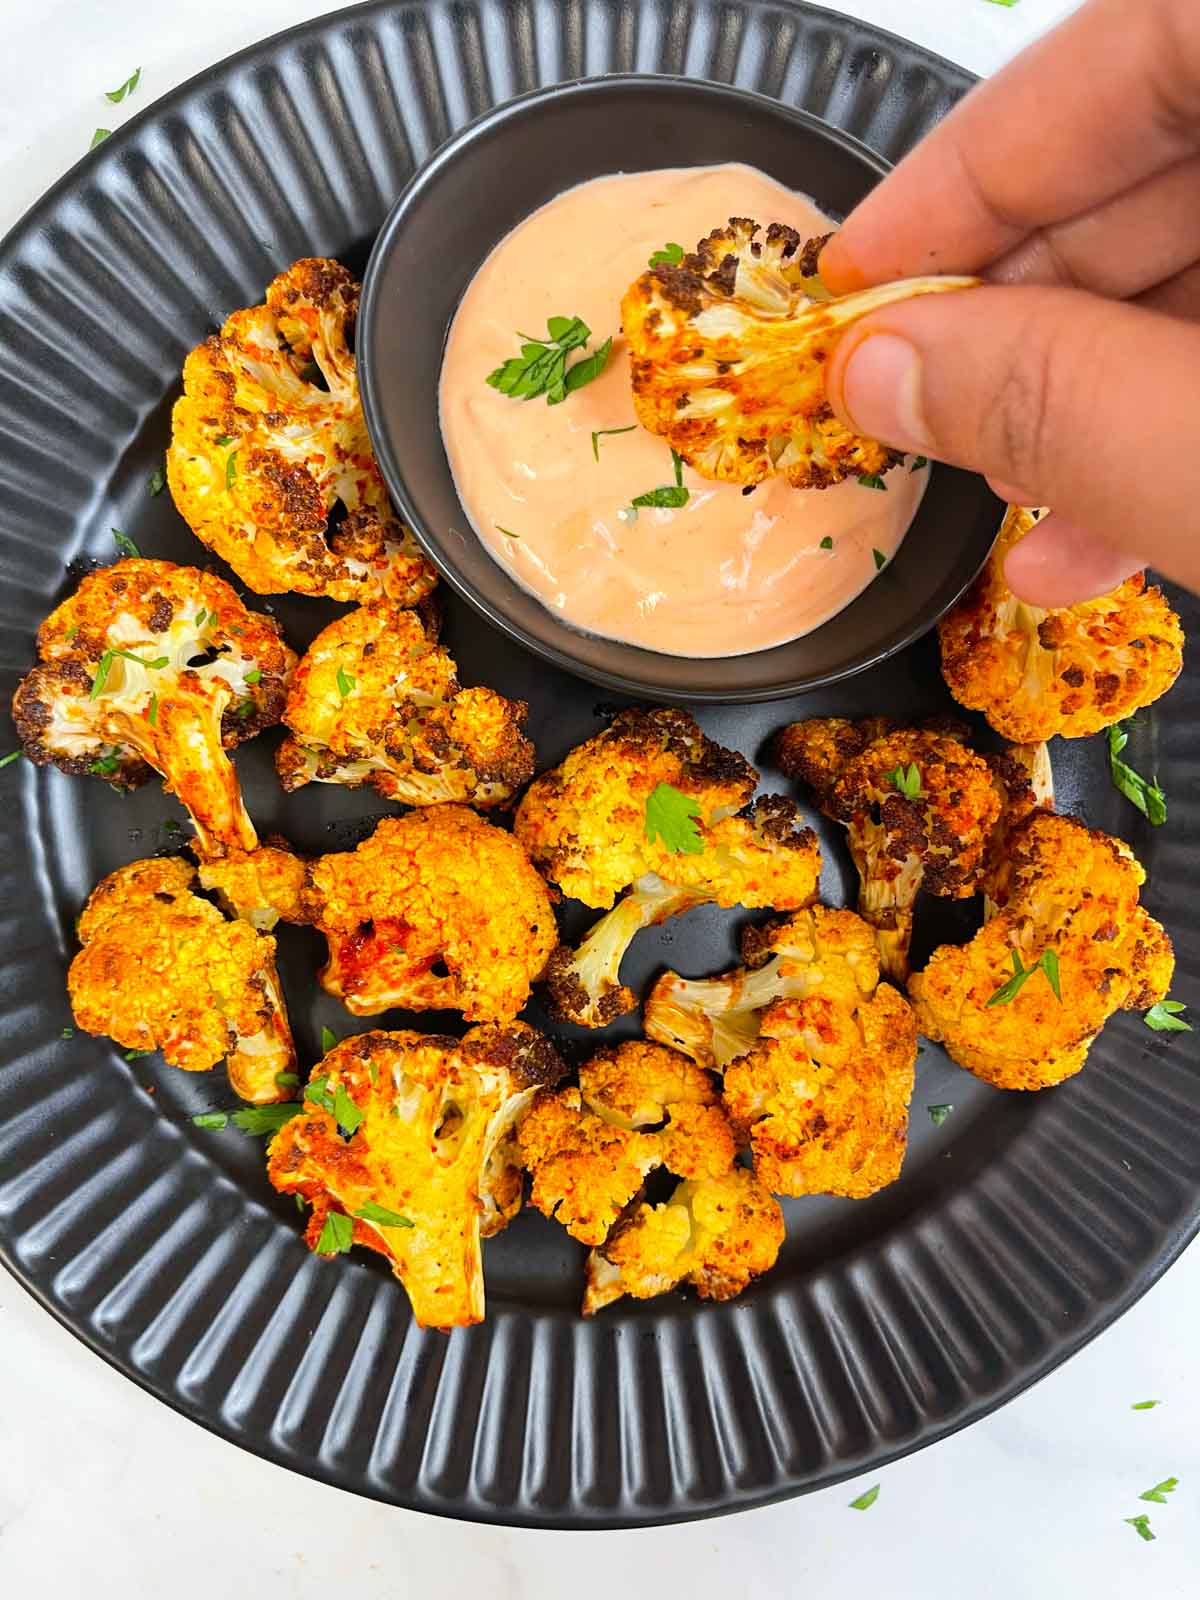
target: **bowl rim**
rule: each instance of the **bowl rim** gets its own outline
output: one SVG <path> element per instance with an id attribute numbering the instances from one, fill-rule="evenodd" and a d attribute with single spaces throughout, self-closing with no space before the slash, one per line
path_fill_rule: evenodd
<path id="1" fill-rule="evenodd" d="M 368 332 L 376 322 L 382 266 L 392 251 L 410 205 L 476 138 L 528 113 L 542 103 L 636 89 L 747 104 L 778 119 L 798 125 L 854 157 L 883 177 L 894 165 L 852 135 L 809 112 L 748 89 L 678 74 L 613 73 L 583 76 L 537 87 L 488 107 L 443 142 L 415 170 L 390 207 L 372 245 L 363 276 L 355 348 L 359 388 L 368 434 L 387 486 L 401 516 L 442 579 L 481 616 L 513 642 L 560 669 L 611 690 L 662 703 L 749 704 L 792 698 L 841 682 L 880 665 L 925 636 L 968 589 L 986 564 L 991 545 L 937 614 L 915 618 L 894 639 L 847 665 L 747 688 L 689 688 L 684 692 L 657 686 L 636 675 L 593 666 L 570 649 L 532 635 L 459 577 L 427 530 L 409 492 L 388 430 Z M 623 640 L 609 640 L 646 661 L 680 658 Z M 599 636 L 573 626 L 544 608 L 561 636 L 583 640 Z M 794 642 L 790 641 L 725 657 L 695 658 L 707 664 L 769 654 Z M 998 501 L 996 535 L 1004 514 Z M 465 525 L 473 526 L 463 507 Z"/>

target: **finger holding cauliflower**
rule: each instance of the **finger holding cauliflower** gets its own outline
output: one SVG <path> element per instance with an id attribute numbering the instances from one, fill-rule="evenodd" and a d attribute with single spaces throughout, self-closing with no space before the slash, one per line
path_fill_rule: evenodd
<path id="1" fill-rule="evenodd" d="M 387 798 L 415 806 L 459 801 L 483 809 L 505 804 L 534 771 L 533 747 L 520 730 L 529 709 L 487 688 L 461 688 L 453 659 L 437 641 L 434 624 L 390 601 L 373 601 L 335 620 L 314 639 L 296 669 L 282 719 L 291 732 L 276 752 L 276 766 L 285 791 L 293 791 L 314 780 L 354 788 L 369 784 Z"/>
<path id="2" fill-rule="evenodd" d="M 1000 735 L 1017 743 L 1089 736 L 1151 704 L 1171 687 L 1182 669 L 1183 629 L 1159 587 L 1148 586 L 1144 572 L 1134 574 L 1109 593 L 1069 607 L 1048 610 L 1027 604 L 1010 591 L 1003 575 L 1007 554 L 1034 527 L 1039 513 L 1015 505 L 1010 507 L 987 565 L 968 593 L 938 624 L 943 676 L 958 703 L 981 712 Z"/>
<path id="3" fill-rule="evenodd" d="M 193 817 L 199 851 L 210 858 L 255 848 L 258 840 L 227 751 L 279 720 L 295 659 L 274 620 L 249 610 L 226 582 L 215 575 L 164 561 L 132 558 L 88 574 L 74 593 L 44 620 L 38 631 L 39 664 L 17 685 L 12 712 L 25 754 L 37 765 L 52 763 L 68 774 L 90 774 L 127 787 L 144 783 L 155 770 Z"/>
<path id="4" fill-rule="evenodd" d="M 184 392 L 173 410 L 166 476 L 177 508 L 199 539 L 230 565 L 244 583 L 260 594 L 294 592 L 348 602 L 386 596 L 407 607 L 431 591 L 436 577 L 410 532 L 393 511 L 368 437 L 349 342 L 358 313 L 359 285 L 337 261 L 312 257 L 296 262 L 270 283 L 263 304 L 231 313 L 220 331 L 188 354 L 183 371 Z"/>
<path id="5" fill-rule="evenodd" d="M 207 1071 L 225 1058 L 232 1088 L 243 1099 L 260 1105 L 288 1098 L 278 1076 L 295 1070 L 295 1052 L 275 966 L 275 941 L 242 921 L 226 921 L 217 908 L 194 892 L 196 868 L 178 857 L 138 860 L 107 876 L 93 891 L 77 923 L 81 948 L 69 968 L 68 989 L 76 1024 L 88 1033 L 107 1035 L 129 1050 L 161 1050 L 167 1062 L 188 1071 Z"/>

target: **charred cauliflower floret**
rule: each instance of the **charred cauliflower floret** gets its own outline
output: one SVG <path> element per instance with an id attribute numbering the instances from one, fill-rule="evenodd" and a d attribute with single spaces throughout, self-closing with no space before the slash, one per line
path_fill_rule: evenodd
<path id="1" fill-rule="evenodd" d="M 279 921 L 303 924 L 307 919 L 301 902 L 308 864 L 284 844 L 270 841 L 252 851 L 212 861 L 200 860 L 200 884 L 207 890 L 215 892 L 222 907 L 228 914 L 247 922 L 259 931 L 270 932 Z"/>
<path id="2" fill-rule="evenodd" d="M 189 1071 L 205 1071 L 226 1058 L 231 1086 L 242 1099 L 256 1103 L 276 1102 L 288 1097 L 277 1076 L 295 1069 L 295 1053 L 275 966 L 275 941 L 242 922 L 227 922 L 216 908 L 191 890 L 197 869 L 180 858 L 159 858 L 134 862 L 109 875 L 94 889 L 77 923 L 81 947 L 68 972 L 68 989 L 76 1023 L 88 1033 L 107 1035 L 129 1050 L 161 1050 L 166 1062 Z"/>
<path id="3" fill-rule="evenodd" d="M 953 1060 L 1001 1089 L 1039 1089 L 1058 1083 L 1081 1069 L 1091 1044 L 1110 1015 L 1119 1009 L 1147 1009 L 1168 994 L 1174 958 L 1166 932 L 1138 903 L 1144 872 L 1124 842 L 1090 829 L 1073 817 L 1037 811 L 1013 831 L 1004 857 L 985 885 L 995 913 L 967 945 L 936 949 L 926 969 L 910 978 L 909 990 L 922 1034 L 943 1044 Z"/>
<path id="4" fill-rule="evenodd" d="M 371 783 L 383 796 L 412 806 L 458 801 L 483 808 L 504 804 L 533 773 L 533 747 L 520 730 L 529 709 L 487 688 L 459 688 L 455 663 L 420 617 L 388 601 L 375 601 L 335 620 L 316 637 L 298 664 L 282 719 L 292 733 L 276 752 L 276 765 L 284 790 L 292 791 L 314 780 L 356 788 Z"/>
<path id="5" fill-rule="evenodd" d="M 188 810 L 196 826 L 198 850 L 211 857 L 254 848 L 257 838 L 226 750 L 279 721 L 295 658 L 273 620 L 248 610 L 228 584 L 210 573 L 137 557 L 88 574 L 75 592 L 44 620 L 37 635 L 40 661 L 16 688 L 12 713 L 26 756 L 39 765 L 52 763 L 68 774 L 93 774 L 127 787 L 146 781 L 152 768 Z"/>
<path id="6" fill-rule="evenodd" d="M 1160 589 L 1147 586 L 1144 572 L 1135 574 L 1106 595 L 1065 608 L 1046 610 L 1021 602 L 1006 585 L 1002 569 L 1008 553 L 1034 526 L 1038 513 L 1012 505 L 986 568 L 966 595 L 938 624 L 943 674 L 952 694 L 964 706 L 983 713 L 997 733 L 1018 743 L 1045 740 L 1056 734 L 1069 738 L 1091 735 L 1152 703 L 1172 686 L 1182 667 L 1183 629 Z"/>
<path id="7" fill-rule="evenodd" d="M 744 1168 L 732 1168 L 720 1176 L 682 1182 L 663 1205 L 637 1204 L 617 1226 L 605 1244 L 589 1253 L 583 1313 L 590 1316 L 627 1294 L 643 1300 L 687 1284 L 694 1285 L 701 1297 L 720 1301 L 735 1297 L 776 1262 L 785 1232 L 781 1207 L 753 1173 Z"/>
<path id="8" fill-rule="evenodd" d="M 602 1244 L 649 1174 L 661 1165 L 679 1177 L 701 1180 L 722 1175 L 732 1167 L 737 1151 L 733 1130 L 721 1106 L 715 1084 L 707 1072 L 662 1045 L 628 1040 L 614 1048 L 602 1050 L 580 1068 L 580 1087 L 540 1093 L 521 1125 L 518 1136 L 522 1161 L 532 1175 L 531 1202 L 547 1216 L 556 1217 L 573 1237 L 588 1245 Z"/>
<path id="9" fill-rule="evenodd" d="M 293 592 L 358 602 L 384 596 L 404 605 L 416 604 L 434 585 L 434 572 L 391 507 L 365 428 L 354 361 L 347 342 L 357 316 L 359 287 L 335 260 L 307 259 L 296 262 L 269 285 L 265 304 L 231 313 L 221 331 L 190 352 L 183 369 L 184 393 L 174 407 L 166 473 L 175 504 L 195 534 L 258 593 Z"/>
<path id="10" fill-rule="evenodd" d="M 756 1044 L 763 1013 L 777 1001 L 817 995 L 852 1014 L 871 999 L 879 985 L 880 963 L 874 932 L 856 913 L 817 906 L 760 927 L 748 926 L 741 935 L 744 966 L 713 979 L 690 979 L 669 971 L 657 981 L 645 1005 L 645 1027 L 647 1035 L 703 1066 L 721 1071 Z"/>
<path id="11" fill-rule="evenodd" d="M 635 410 L 643 427 L 667 440 L 672 449 L 705 478 L 750 485 L 781 474 L 796 488 L 824 488 L 846 477 L 879 474 L 903 459 L 896 451 L 847 430 L 833 413 L 826 396 L 825 363 L 840 335 L 862 316 L 903 299 L 972 286 L 973 278 L 929 277 L 884 285 L 843 297 L 832 297 L 818 277 L 818 257 L 828 235 L 805 242 L 795 230 L 775 222 L 764 229 L 750 219 L 734 218 L 705 237 L 679 264 L 651 266 L 625 293 L 621 309 L 623 330 L 629 345 Z"/>
<path id="12" fill-rule="evenodd" d="M 777 755 L 782 771 L 811 785 L 823 812 L 847 826 L 849 849 L 860 877 L 859 914 L 876 929 L 884 974 L 902 983 L 908 975 L 915 899 L 919 891 L 960 899 L 976 894 L 992 835 L 1004 809 L 998 783 L 988 762 L 952 735 L 918 728 L 895 728 L 880 732 L 877 718 L 864 728 L 840 718 L 819 718 L 792 724 L 779 737 Z"/>
<path id="13" fill-rule="evenodd" d="M 852 1011 L 820 994 L 777 1002 L 762 1015 L 758 1043 L 726 1068 L 724 1105 L 736 1128 L 748 1130 L 756 1174 L 772 1193 L 794 1196 L 820 1194 L 865 1199 L 898 1178 L 906 1149 L 909 1104 L 914 1084 L 916 1032 L 912 1011 L 898 991 L 882 983 L 871 998 Z"/>
<path id="14" fill-rule="evenodd" d="M 509 1021 L 522 1009 L 555 944 L 558 933 L 548 891 L 516 839 L 464 807 L 445 805 L 385 820 L 353 851 L 326 855 L 309 864 L 301 898 L 304 916 L 327 937 L 330 958 L 319 976 L 322 985 L 356 1015 L 373 1015 L 393 1007 L 460 1010 L 469 1021 Z"/>
<path id="15" fill-rule="evenodd" d="M 372 1032 L 342 1041 L 315 1068 L 305 1091 L 305 1107 L 276 1134 L 269 1149 L 268 1176 L 278 1191 L 300 1195 L 313 1205 L 305 1239 L 313 1250 L 328 1255 L 360 1242 L 385 1254 L 408 1294 L 416 1322 L 425 1327 L 449 1328 L 481 1322 L 485 1311 L 480 1234 L 495 1230 L 520 1203 L 519 1175 L 513 1197 L 512 1128 L 540 1086 L 556 1082 L 564 1067 L 548 1041 L 526 1025 L 476 1027 L 459 1040 L 407 1031 Z"/>
<path id="16" fill-rule="evenodd" d="M 559 947 L 546 972 L 553 1006 L 559 1018 L 586 1026 L 599 1027 L 635 1007 L 636 999 L 618 978 L 621 960 L 635 932 L 697 904 L 794 909 L 813 900 L 820 871 L 819 847 L 812 830 L 800 828 L 796 808 L 780 795 L 751 800 L 758 774 L 742 757 L 707 740 L 691 717 L 677 710 L 623 712 L 606 731 L 573 750 L 559 767 L 535 780 L 518 808 L 514 830 L 536 864 L 568 895 L 599 908 L 611 907 L 621 890 L 632 884 L 632 892 L 593 928 L 577 950 Z M 683 830 L 665 835 L 657 821 L 667 807 Z"/>

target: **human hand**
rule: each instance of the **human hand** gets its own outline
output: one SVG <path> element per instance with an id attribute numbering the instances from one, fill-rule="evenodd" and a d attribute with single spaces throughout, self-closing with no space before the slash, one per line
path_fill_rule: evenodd
<path id="1" fill-rule="evenodd" d="M 867 317 L 842 339 L 828 366 L 829 399 L 844 422 L 884 442 L 982 472 L 1004 499 L 1054 508 L 1010 554 L 1005 573 L 1013 590 L 1033 604 L 1064 605 L 1104 592 L 1145 563 L 1200 589 L 1200 7 L 1195 0 L 1092 0 L 973 93 L 855 210 L 821 255 L 821 277 L 837 293 L 920 273 L 979 273 L 987 282 L 981 289 L 914 300 Z"/>

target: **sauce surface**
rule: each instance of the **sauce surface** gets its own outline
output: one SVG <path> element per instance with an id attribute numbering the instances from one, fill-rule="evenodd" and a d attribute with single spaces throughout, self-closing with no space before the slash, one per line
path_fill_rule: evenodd
<path id="1" fill-rule="evenodd" d="M 769 479 L 746 496 L 738 485 L 713 483 L 684 467 L 685 507 L 629 509 L 633 497 L 676 481 L 666 442 L 641 429 L 592 439 L 593 432 L 635 424 L 627 349 L 619 331 L 619 301 L 655 251 L 674 241 L 690 251 L 701 237 L 734 215 L 790 224 L 806 237 L 829 231 L 830 221 L 809 201 L 753 168 L 730 164 L 603 177 L 565 192 L 533 214 L 497 245 L 468 286 L 448 335 L 439 394 L 441 430 L 459 496 L 474 528 L 494 557 L 547 606 L 579 629 L 690 658 L 740 655 L 785 642 L 817 628 L 864 589 L 901 544 L 926 486 L 929 471 L 901 466 L 885 475 L 885 493 L 850 480 L 825 490 L 794 490 L 782 479 Z M 486 385 L 487 374 L 520 351 L 519 330 L 544 339 L 548 317 L 579 315 L 593 331 L 586 354 L 613 335 L 613 349 L 604 374 L 557 404 L 511 398 Z"/>

